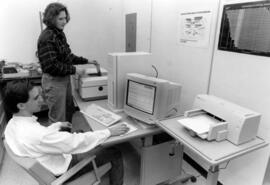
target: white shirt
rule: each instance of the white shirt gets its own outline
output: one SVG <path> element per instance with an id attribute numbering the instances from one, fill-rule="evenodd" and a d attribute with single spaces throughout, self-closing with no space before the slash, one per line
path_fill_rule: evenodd
<path id="1" fill-rule="evenodd" d="M 59 131 L 61 124 L 60 122 L 55 123 L 47 127 L 40 125 L 35 116 L 29 117 L 13 116 L 10 120 L 5 130 L 5 138 L 7 143 L 11 149 L 14 153 L 20 156 L 34 158 L 42 165 L 54 174 L 56 175 L 60 175 L 67 171 L 69 165 L 72 158 L 71 154 L 83 153 L 92 149 L 106 140 L 110 135 L 110 131 L 107 129 L 98 131 L 81 133 L 71 133 L 63 131 Z"/>

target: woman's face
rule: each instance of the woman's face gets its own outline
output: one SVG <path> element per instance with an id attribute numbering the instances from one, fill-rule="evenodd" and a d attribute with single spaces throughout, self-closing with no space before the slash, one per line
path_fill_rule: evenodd
<path id="1" fill-rule="evenodd" d="M 67 21 L 67 16 L 65 11 L 61 11 L 57 17 L 56 18 L 56 27 L 61 30 L 63 30 L 65 25 L 66 25 Z"/>

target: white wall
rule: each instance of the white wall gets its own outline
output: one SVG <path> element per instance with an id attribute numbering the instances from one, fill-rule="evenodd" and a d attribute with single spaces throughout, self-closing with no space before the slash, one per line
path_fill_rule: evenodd
<path id="1" fill-rule="evenodd" d="M 122 0 L 93 0 L 89 1 L 85 0 L 61 0 L 61 2 L 67 6 L 71 16 L 71 21 L 66 25 L 65 31 L 68 41 L 74 54 L 84 56 L 89 59 L 95 59 L 100 62 L 102 66 L 106 67 L 107 54 L 110 52 L 117 52 L 124 51 L 125 44 L 124 43 L 124 33 L 123 26 L 121 21 L 123 12 L 123 6 Z"/>
<path id="2" fill-rule="evenodd" d="M 112 52 L 121 52 L 125 51 L 125 14 L 137 12 L 137 51 L 149 51 L 150 45 L 150 33 L 151 11 L 151 0 L 93 0 L 89 1 L 85 0 L 59 0 L 67 6 L 71 16 L 71 20 L 66 26 L 64 30 L 73 53 L 91 59 L 95 59 L 99 61 L 103 67 L 106 67 L 107 53 Z M 4 59 L 9 62 L 29 63 L 38 61 L 35 55 L 37 40 L 40 33 L 40 28 L 39 11 L 44 11 L 45 7 L 53 0 L 23 0 L 19 1 L 13 0 L 0 0 L 0 59 Z"/>
<path id="3" fill-rule="evenodd" d="M 188 0 L 184 1 L 174 0 L 153 0 L 152 19 L 152 36 L 151 41 L 153 57 L 153 62 L 157 67 L 159 71 L 159 77 L 168 79 L 182 84 L 183 88 L 181 100 L 181 111 L 183 112 L 191 108 L 195 96 L 200 93 L 206 93 L 207 91 L 209 75 L 210 70 L 216 23 L 218 2 L 217 0 Z M 179 25 L 179 19 L 180 13 L 202 11 L 206 10 L 212 11 L 212 15 L 209 46 L 203 48 L 186 46 L 178 43 L 177 40 Z"/>
<path id="4" fill-rule="evenodd" d="M 18 1 L 14 0 L 1 0 L 0 3 L 0 59 L 5 59 L 11 62 L 19 62 L 28 63 L 33 62 L 38 60 L 35 55 L 37 39 L 41 29 L 40 28 L 39 16 L 38 11 L 46 5 L 50 1 L 44 0 L 39 1 L 31 0 Z"/>
<path id="5" fill-rule="evenodd" d="M 89 59 L 95 59 L 100 62 L 102 66 L 106 68 L 107 53 L 112 52 L 121 52 L 125 51 L 125 14 L 137 12 L 137 51 L 149 51 L 150 45 L 151 0 L 89 0 L 78 0 L 74 1 L 70 0 L 58 0 L 67 6 L 71 16 L 71 20 L 66 26 L 64 31 L 66 35 L 71 48 L 74 54 L 85 57 Z M 4 59 L 10 62 L 30 63 L 39 61 L 35 55 L 37 41 L 40 31 L 39 11 L 44 11 L 45 7 L 53 0 L 23 0 L 19 1 L 13 0 L 0 0 L 0 59 Z"/>
<path id="6" fill-rule="evenodd" d="M 221 97 L 258 112 L 262 114 L 262 117 L 259 129 L 259 135 L 266 139 L 269 143 L 270 139 L 270 116 L 269 112 L 270 108 L 270 88 L 269 77 L 270 61 L 269 57 L 263 57 L 252 55 L 221 51 L 216 49 L 218 40 L 215 44 L 213 67 L 213 71 L 211 80 L 210 93 L 211 94 Z M 269 147 L 244 156 L 231 162 L 228 166 L 226 170 L 221 171 L 220 180 L 226 184 L 239 184 L 258 185 L 262 183 L 269 155 Z M 223 0 L 221 5 L 235 3 L 241 1 L 233 0 L 227 1 Z"/>
<path id="7" fill-rule="evenodd" d="M 120 51 L 124 51 L 124 45 L 123 26 L 121 21 L 123 12 L 122 0 L 93 0 L 89 1 L 83 0 L 78 0 L 74 1 L 70 0 L 63 0 L 62 3 L 66 4 L 72 18 L 65 28 L 65 32 L 69 43 L 73 52 L 80 56 L 85 56 L 86 58 L 98 60 L 102 65 L 106 63 L 108 52 Z M 23 0 L 19 1 L 13 0 L 0 0 L 0 59 L 5 59 L 9 62 L 29 63 L 38 61 L 35 55 L 37 41 L 40 31 L 39 11 L 44 11 L 45 7 L 53 0 Z"/>

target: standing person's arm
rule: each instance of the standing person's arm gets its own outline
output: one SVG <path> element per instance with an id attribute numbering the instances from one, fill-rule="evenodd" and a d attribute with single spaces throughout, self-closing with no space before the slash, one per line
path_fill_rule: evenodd
<path id="1" fill-rule="evenodd" d="M 77 64 L 87 64 L 88 63 L 88 59 L 87 59 L 83 57 L 79 57 L 72 53 L 71 52 L 70 56 L 72 63 L 72 64 L 76 65 Z"/>

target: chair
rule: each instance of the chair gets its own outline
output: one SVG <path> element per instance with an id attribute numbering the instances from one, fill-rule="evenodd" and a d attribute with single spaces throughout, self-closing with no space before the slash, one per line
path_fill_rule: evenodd
<path id="1" fill-rule="evenodd" d="M 101 183 L 100 179 L 106 172 L 110 170 L 112 164 L 108 163 L 100 167 L 97 167 L 95 161 L 95 156 L 91 156 L 81 161 L 74 166 L 65 173 L 59 177 L 56 177 L 49 171 L 39 163 L 39 162 L 32 158 L 26 157 L 22 157 L 15 154 L 13 152 L 8 145 L 4 139 L 4 145 L 8 155 L 20 166 L 29 174 L 41 185 L 63 185 L 61 184 L 70 185 L 85 185 L 83 184 L 92 185 L 97 185 Z M 86 165 L 90 163 L 90 161 L 93 165 L 93 170 L 89 172 L 70 182 L 66 183 L 64 182 L 67 180 L 75 174 Z"/>

